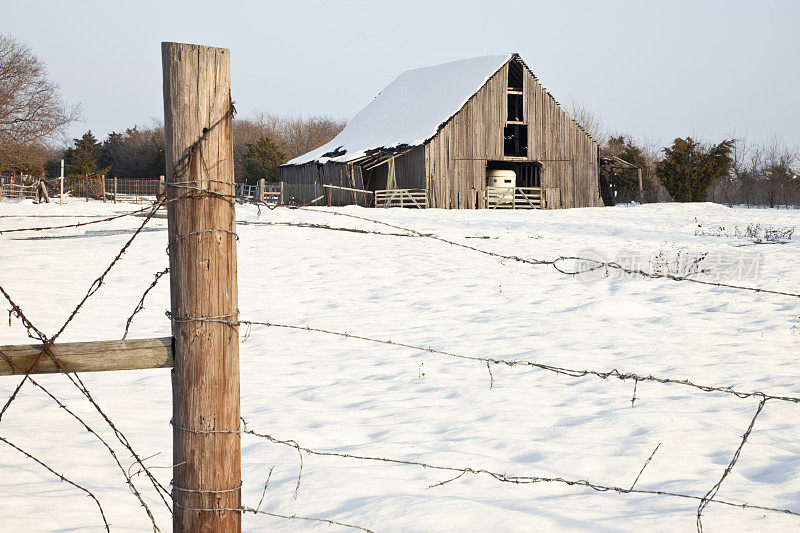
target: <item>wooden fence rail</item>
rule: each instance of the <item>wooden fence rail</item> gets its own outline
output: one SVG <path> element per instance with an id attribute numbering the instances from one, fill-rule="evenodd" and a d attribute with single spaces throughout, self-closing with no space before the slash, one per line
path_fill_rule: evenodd
<path id="1" fill-rule="evenodd" d="M 91 342 L 59 343 L 53 344 L 51 348 L 54 356 L 59 360 L 67 372 L 87 372 L 160 368 L 174 367 L 172 337 L 142 339 L 97 341 Z M 42 351 L 42 344 L 0 345 L 0 376 L 23 374 L 32 366 Z M 43 355 L 30 373 L 35 374 L 57 373 L 61 371 L 50 357 Z"/>
<path id="2" fill-rule="evenodd" d="M 503 187 L 486 187 L 485 194 L 486 207 L 489 209 L 541 209 L 543 205 L 543 201 L 542 189 L 537 187 L 524 188 L 520 187 L 507 188 Z"/>
<path id="3" fill-rule="evenodd" d="M 387 208 L 394 207 L 429 208 L 427 190 L 423 189 L 395 189 L 393 190 L 381 190 L 375 191 L 375 207 Z"/>

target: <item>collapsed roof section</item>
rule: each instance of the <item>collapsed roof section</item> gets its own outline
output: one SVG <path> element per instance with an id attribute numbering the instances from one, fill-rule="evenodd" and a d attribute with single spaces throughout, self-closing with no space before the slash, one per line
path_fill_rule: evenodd
<path id="1" fill-rule="evenodd" d="M 509 54 L 474 58 L 406 71 L 385 88 L 372 102 L 359 112 L 335 138 L 321 147 L 289 161 L 285 165 L 300 165 L 315 161 L 321 163 L 332 161 L 343 163 L 361 159 L 369 160 L 380 154 L 373 163 L 423 144 L 435 135 L 443 125 L 463 107 L 500 68 L 515 55 Z"/>

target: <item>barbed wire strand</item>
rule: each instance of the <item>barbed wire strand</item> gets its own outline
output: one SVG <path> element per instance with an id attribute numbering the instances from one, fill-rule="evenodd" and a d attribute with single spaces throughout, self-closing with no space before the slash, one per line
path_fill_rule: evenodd
<path id="1" fill-rule="evenodd" d="M 37 463 L 57 477 L 63 482 L 66 482 L 84 492 L 94 501 L 98 508 L 105 528 L 107 532 L 110 532 L 110 527 L 105 515 L 103 508 L 98 499 L 90 490 L 75 482 L 69 479 L 52 468 L 39 459 L 11 442 L 0 435 L 0 440 L 6 444 Z"/>
<path id="2" fill-rule="evenodd" d="M 143 310 L 145 300 L 148 294 L 157 284 L 161 277 L 170 272 L 169 266 L 164 269 L 154 275 L 154 279 L 150 285 L 145 290 L 131 315 L 127 318 L 125 329 L 121 340 L 125 340 L 128 334 L 132 322 L 136 314 Z"/>
<path id="3" fill-rule="evenodd" d="M 4 288 L 0 285 L 0 292 L 10 304 L 9 320 L 13 314 L 19 319 L 30 338 L 39 339 L 42 343 L 42 349 L 21 380 L 0 412 L 0 419 L 17 396 L 20 389 L 29 378 L 31 373 L 45 354 L 55 363 L 60 372 L 64 374 L 92 405 L 112 430 L 116 438 L 136 460 L 153 486 L 168 510 L 172 513 L 170 506 L 163 494 L 166 490 L 156 479 L 139 457 L 126 437 L 111 420 L 93 397 L 77 373 L 68 373 L 59 360 L 53 353 L 51 348 L 56 339 L 60 336 L 90 297 L 97 292 L 104 283 L 106 276 L 117 263 L 159 208 L 167 201 L 163 195 L 155 205 L 146 208 L 150 210 L 138 228 L 126 242 L 105 270 L 90 285 L 85 295 L 78 303 L 68 317 L 66 321 L 54 335 L 49 337 L 36 327 L 26 316 Z M 157 525 L 153 522 L 154 531 L 159 531 Z"/>
<path id="4" fill-rule="evenodd" d="M 631 485 L 630 490 L 633 490 L 636 484 L 640 478 L 645 469 L 649 464 L 660 447 L 662 443 L 659 443 L 645 462 L 635 479 Z"/>
<path id="5" fill-rule="evenodd" d="M 159 531 L 152 512 L 135 485 L 129 472 L 124 467 L 120 461 L 115 451 L 105 439 L 104 439 L 78 415 L 71 410 L 45 387 L 31 376 L 29 376 L 28 381 L 41 390 L 48 396 L 62 409 L 83 426 L 85 430 L 91 434 L 102 443 L 114 460 L 123 474 L 129 488 L 139 501 L 154 526 L 154 531 Z M 12 369 L 18 372 L 24 371 L 6 354 L 0 350 L 0 355 L 9 365 Z"/>
<path id="6" fill-rule="evenodd" d="M 460 478 L 462 474 L 486 475 L 491 477 L 500 482 L 516 484 L 557 483 L 588 488 L 598 492 L 613 492 L 623 494 L 635 494 L 667 496 L 719 504 L 746 509 L 755 509 L 796 516 L 800 517 L 800 513 L 789 509 L 783 509 L 746 503 L 738 503 L 717 499 L 713 497 L 708 498 L 687 494 L 668 491 L 624 488 L 616 486 L 593 483 L 586 480 L 572 480 L 559 477 L 527 476 L 512 476 L 482 468 L 462 467 L 439 465 L 424 462 L 338 452 L 318 451 L 298 445 L 295 440 L 283 440 L 270 435 L 257 432 L 247 427 L 247 421 L 242 418 L 243 428 L 241 433 L 265 439 L 273 443 L 295 448 L 310 455 L 323 456 L 401 465 L 416 466 L 432 470 L 456 472 L 461 475 L 433 486 L 440 486 Z"/>
<path id="7" fill-rule="evenodd" d="M 348 213 L 330 210 L 323 210 L 303 207 L 294 208 L 311 212 L 342 216 L 386 226 L 407 233 L 411 233 L 419 237 L 427 238 L 458 247 L 500 259 L 511 260 L 532 265 L 550 265 L 562 274 L 574 276 L 603 268 L 612 268 L 628 274 L 637 275 L 652 279 L 668 279 L 674 281 L 685 281 L 704 285 L 776 295 L 800 298 L 800 293 L 796 293 L 748 286 L 701 280 L 687 276 L 680 276 L 668 273 L 653 273 L 638 269 L 627 268 L 614 262 L 605 262 L 594 259 L 571 256 L 560 256 L 551 260 L 521 257 L 494 252 L 441 237 L 431 233 L 424 233 L 414 229 L 393 224 L 383 221 Z M 589 262 L 598 266 L 580 271 L 569 271 L 559 267 L 557 263 L 570 260 Z"/>
<path id="8" fill-rule="evenodd" d="M 696 514 L 697 518 L 696 522 L 698 533 L 702 533 L 703 529 L 701 516 L 703 511 L 707 506 L 709 502 L 715 498 L 725 478 L 729 475 L 737 461 L 743 448 L 749 437 L 753 429 L 755 423 L 762 411 L 766 403 L 767 399 L 762 397 L 747 429 L 743 435 L 741 441 L 730 462 L 726 467 L 720 479 L 702 498 L 698 506 Z"/>
<path id="9" fill-rule="evenodd" d="M 238 325 L 261 326 L 319 333 L 375 343 L 406 348 L 428 353 L 467 360 L 511 367 L 518 366 L 526 366 L 576 378 L 591 376 L 606 380 L 610 378 L 615 378 L 623 381 L 628 380 L 633 380 L 637 383 L 643 381 L 651 381 L 663 384 L 673 384 L 691 387 L 706 392 L 716 392 L 733 395 L 739 398 L 748 398 L 755 397 L 788 402 L 796 404 L 800 403 L 800 397 L 775 395 L 759 391 L 746 392 L 735 389 L 729 386 L 716 386 L 697 384 L 685 379 L 679 379 L 660 377 L 650 374 L 644 375 L 628 372 L 622 372 L 616 369 L 605 371 L 572 369 L 526 360 L 510 360 L 498 358 L 467 355 L 395 341 L 375 338 L 343 332 L 307 326 L 300 326 L 268 322 L 245 320 L 239 320 Z M 223 320 L 219 322 L 228 322 Z"/>
<path id="10" fill-rule="evenodd" d="M 152 208 L 152 206 L 148 206 L 141 209 L 120 214 L 96 220 L 71 224 L 42 227 L 31 227 L 7 229 L 6 230 L 0 229 L 0 234 L 27 231 L 41 231 L 59 229 L 67 229 L 80 227 L 88 225 L 111 221 L 128 216 L 133 216 L 147 211 Z"/>

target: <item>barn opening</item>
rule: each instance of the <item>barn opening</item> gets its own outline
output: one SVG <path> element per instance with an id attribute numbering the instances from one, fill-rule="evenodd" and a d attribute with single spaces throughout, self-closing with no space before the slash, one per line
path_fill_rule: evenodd
<path id="1" fill-rule="evenodd" d="M 527 157 L 528 137 L 528 129 L 526 124 L 507 124 L 504 129 L 504 156 Z"/>
<path id="2" fill-rule="evenodd" d="M 516 178 L 514 184 L 507 184 L 508 187 L 541 187 L 541 163 L 537 162 L 525 162 L 499 161 L 489 160 L 486 167 L 487 173 L 491 170 L 511 170 L 515 172 Z M 490 185 L 487 181 L 487 186 Z"/>

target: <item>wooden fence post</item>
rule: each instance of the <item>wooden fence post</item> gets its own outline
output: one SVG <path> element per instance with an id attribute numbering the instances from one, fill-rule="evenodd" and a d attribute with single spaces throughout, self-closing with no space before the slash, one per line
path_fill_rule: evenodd
<path id="1" fill-rule="evenodd" d="M 637 168 L 638 187 L 639 189 L 639 203 L 642 204 L 644 203 L 643 186 L 642 176 L 642 172 L 641 168 Z"/>
<path id="2" fill-rule="evenodd" d="M 157 196 L 163 195 L 164 191 L 165 175 L 160 175 L 159 178 L 159 183 L 157 191 Z M 137 182 L 137 187 L 138 185 L 138 180 Z"/>
<path id="3" fill-rule="evenodd" d="M 284 183 L 282 180 L 280 183 L 280 204 L 284 205 Z"/>
<path id="4" fill-rule="evenodd" d="M 106 201 L 106 180 L 105 175 L 102 175 L 101 178 L 101 185 L 100 183 L 102 190 L 102 202 L 105 203 Z"/>
<path id="5" fill-rule="evenodd" d="M 118 187 L 117 178 L 116 175 L 113 179 L 113 203 L 117 204 L 117 195 Z"/>
<path id="6" fill-rule="evenodd" d="M 64 161 L 65 160 L 61 159 L 60 164 L 60 205 L 63 205 L 64 183 Z"/>
<path id="7" fill-rule="evenodd" d="M 259 184 L 258 197 L 260 203 L 264 203 L 265 183 L 265 179 L 263 178 L 259 180 Z"/>
<path id="8" fill-rule="evenodd" d="M 196 45 L 164 42 L 162 48 L 167 183 L 172 329 L 174 340 L 173 405 L 173 502 L 175 531 L 228 533 L 241 531 L 240 390 L 238 345 L 237 270 L 235 231 L 233 156 L 229 50 Z"/>

